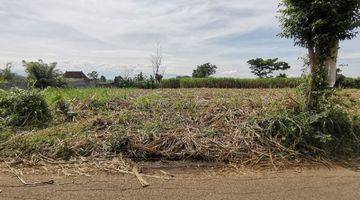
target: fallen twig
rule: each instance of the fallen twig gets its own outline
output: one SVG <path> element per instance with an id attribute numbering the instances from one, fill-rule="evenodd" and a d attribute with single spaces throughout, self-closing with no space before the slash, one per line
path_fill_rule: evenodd
<path id="1" fill-rule="evenodd" d="M 11 173 L 15 175 L 23 185 L 28 186 L 34 186 L 47 185 L 54 184 L 54 180 L 45 181 L 37 182 L 29 183 L 27 182 L 21 177 L 20 176 L 13 168 L 11 168 L 9 164 L 5 162 L 5 163 L 8 167 L 9 168 Z"/>
<path id="2" fill-rule="evenodd" d="M 159 171 L 166 176 L 171 177 L 175 177 L 175 176 L 166 172 L 162 170 Z"/>
<path id="3" fill-rule="evenodd" d="M 145 187 L 151 186 L 150 185 L 146 180 L 142 178 L 138 171 L 136 167 L 135 168 L 134 166 L 132 170 L 134 174 L 137 178 L 142 186 L 142 187 L 146 188 Z"/>

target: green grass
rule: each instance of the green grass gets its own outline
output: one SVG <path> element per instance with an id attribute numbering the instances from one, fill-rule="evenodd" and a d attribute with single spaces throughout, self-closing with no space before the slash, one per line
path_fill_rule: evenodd
<path id="1" fill-rule="evenodd" d="M 52 103 L 59 99 L 60 97 L 66 100 L 71 101 L 81 101 L 87 99 L 91 99 L 101 101 L 106 101 L 114 99 L 125 98 L 127 94 L 125 94 L 129 92 L 134 89 L 121 90 L 114 88 L 111 89 L 107 88 L 89 88 L 85 89 L 67 88 L 63 89 L 53 88 L 47 88 L 44 93 L 46 98 L 48 102 Z"/>

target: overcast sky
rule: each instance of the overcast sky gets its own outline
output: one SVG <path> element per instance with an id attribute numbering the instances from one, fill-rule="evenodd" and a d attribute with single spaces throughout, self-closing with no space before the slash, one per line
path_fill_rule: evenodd
<path id="1" fill-rule="evenodd" d="M 47 62 L 58 62 L 60 70 L 81 70 L 87 73 L 94 70 L 111 78 L 115 75 L 120 75 L 126 71 L 139 71 L 150 72 L 150 57 L 157 42 L 162 44 L 166 74 L 171 75 L 190 75 L 197 65 L 208 62 L 215 64 L 219 67 L 217 76 L 252 77 L 245 61 L 258 57 L 270 58 L 277 57 L 289 63 L 294 67 L 287 73 L 292 76 L 300 75 L 301 64 L 297 58 L 305 55 L 305 50 L 293 46 L 292 41 L 276 37 L 280 31 L 278 22 L 276 18 L 277 12 L 278 0 L 146 0 L 0 0 L 0 68 L 7 62 L 12 62 L 16 65 L 15 72 L 24 73 L 21 64 L 22 60 L 36 60 L 40 58 Z M 341 43 L 340 58 L 339 62 L 349 64 L 344 70 L 345 74 L 353 76 L 360 76 L 360 38 Z"/>

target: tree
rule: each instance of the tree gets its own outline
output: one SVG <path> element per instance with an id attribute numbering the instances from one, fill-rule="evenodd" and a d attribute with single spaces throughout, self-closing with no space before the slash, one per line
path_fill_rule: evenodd
<path id="1" fill-rule="evenodd" d="M 98 75 L 99 77 L 98 72 L 94 71 L 90 72 L 92 73 L 88 73 L 88 76 L 93 80 L 98 80 Z"/>
<path id="2" fill-rule="evenodd" d="M 261 58 L 258 58 L 250 60 L 249 59 L 248 63 L 250 66 L 251 72 L 260 78 L 269 78 L 273 77 L 273 72 L 275 71 L 282 70 L 286 70 L 290 68 L 289 64 L 285 62 L 279 61 L 278 62 L 278 58 L 271 59 L 267 59 L 265 60 Z"/>
<path id="3" fill-rule="evenodd" d="M 5 66 L 5 68 L 0 70 L 0 79 L 3 79 L 5 81 L 13 81 L 11 80 L 15 79 L 16 75 L 15 74 L 11 72 L 11 68 L 13 67 L 12 63 L 7 63 Z"/>
<path id="4" fill-rule="evenodd" d="M 151 55 L 151 59 L 153 74 L 157 82 L 160 82 L 162 79 L 165 71 L 164 67 L 163 70 L 161 67 L 163 58 L 162 53 L 162 48 L 160 44 L 161 43 L 157 43 L 155 53 L 154 55 Z"/>
<path id="5" fill-rule="evenodd" d="M 308 107 L 314 107 L 318 102 L 318 96 L 330 86 L 331 87 L 335 84 L 336 76 L 336 64 L 338 55 L 339 43 L 344 40 L 354 38 L 357 34 L 356 30 L 360 25 L 360 0 L 282 0 L 280 21 L 282 25 L 282 32 L 280 36 L 294 40 L 295 45 L 307 48 L 309 59 L 311 75 L 311 86 L 308 95 Z"/>
<path id="6" fill-rule="evenodd" d="M 29 80 L 34 82 L 34 87 L 43 89 L 47 87 L 61 87 L 65 85 L 65 83 L 63 79 L 62 80 L 62 75 L 60 71 L 56 69 L 57 64 L 56 62 L 48 64 L 44 63 L 41 59 L 36 62 L 29 62 L 23 61 L 23 65 L 26 69 L 27 75 L 28 73 L 28 78 Z"/>
<path id="7" fill-rule="evenodd" d="M 146 78 L 141 71 L 139 74 L 135 76 L 134 80 L 138 82 L 144 81 Z"/>
<path id="8" fill-rule="evenodd" d="M 217 67 L 216 65 L 212 65 L 211 63 L 207 63 L 197 66 L 197 69 L 194 70 L 192 76 L 195 78 L 205 78 L 210 76 L 216 73 Z"/>
<path id="9" fill-rule="evenodd" d="M 105 76 L 101 76 L 100 79 L 100 81 L 105 83 L 107 80 Z"/>

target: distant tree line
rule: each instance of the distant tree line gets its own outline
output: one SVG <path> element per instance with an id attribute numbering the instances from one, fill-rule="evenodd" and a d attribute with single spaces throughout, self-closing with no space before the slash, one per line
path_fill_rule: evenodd
<path id="1" fill-rule="evenodd" d="M 154 88 L 158 88 L 164 76 L 160 73 L 161 59 L 162 61 L 161 54 L 157 52 L 157 55 L 153 56 L 154 62 L 153 68 L 154 68 L 153 74 L 146 76 L 142 72 L 132 77 L 130 72 L 123 75 L 117 76 L 111 81 L 107 80 L 102 74 L 99 79 L 99 74 L 97 71 L 93 71 L 87 74 L 89 78 L 97 83 L 103 83 L 113 87 L 126 88 L 131 87 L 149 89 Z M 66 87 L 67 83 L 59 69 L 57 69 L 57 63 L 46 63 L 42 60 L 29 62 L 25 61 L 22 62 L 27 74 L 26 81 L 30 83 L 34 87 L 43 89 L 47 87 Z M 282 73 L 274 74 L 279 71 L 285 71 L 291 67 L 288 63 L 281 61 L 277 58 L 270 59 L 256 58 L 248 61 L 252 73 L 260 78 L 271 78 L 275 77 L 286 78 L 286 74 Z M 218 68 L 216 65 L 209 63 L 204 63 L 206 64 L 199 65 L 193 70 L 192 77 L 195 78 L 207 78 L 215 74 Z M 16 80 L 21 80 L 25 81 L 25 78 L 21 78 L 21 77 L 12 72 L 12 63 L 7 63 L 5 68 L 0 70 L 0 82 L 10 82 Z M 358 79 L 350 79 L 341 74 L 341 70 L 338 68 L 337 75 L 336 87 L 351 85 L 355 88 L 358 84 Z M 178 77 L 181 78 L 187 78 L 190 76 Z"/>

